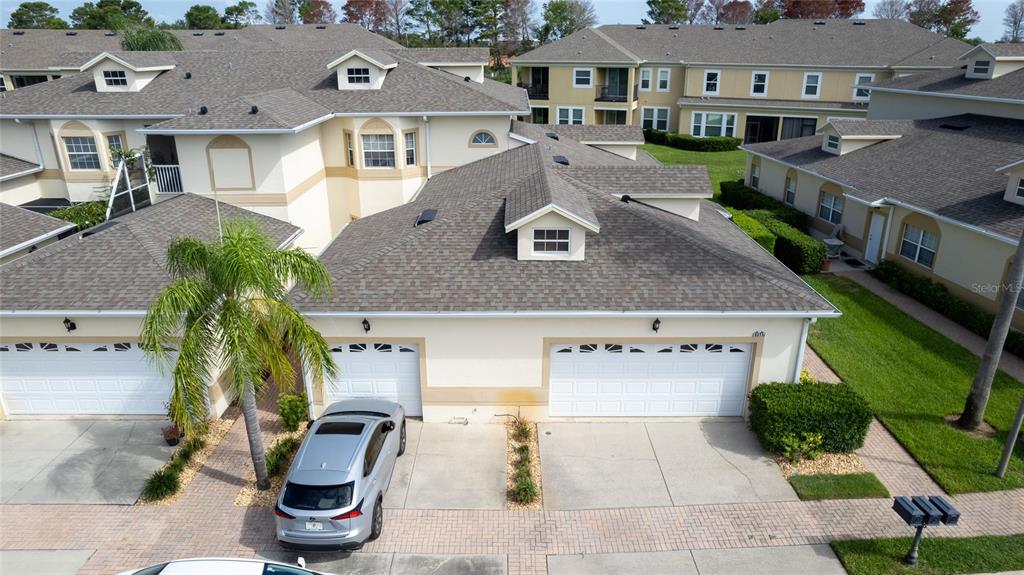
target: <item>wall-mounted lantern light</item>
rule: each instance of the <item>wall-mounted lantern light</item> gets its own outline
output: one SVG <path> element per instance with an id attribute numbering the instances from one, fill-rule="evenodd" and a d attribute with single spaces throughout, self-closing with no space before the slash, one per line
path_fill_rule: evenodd
<path id="1" fill-rule="evenodd" d="M 364 333 L 368 333 L 370 331 L 371 327 L 370 322 L 366 319 L 364 318 L 361 323 L 364 330 Z"/>
<path id="2" fill-rule="evenodd" d="M 656 318 L 652 324 L 652 328 L 655 333 L 657 333 L 661 326 L 661 320 Z"/>
<path id="3" fill-rule="evenodd" d="M 67 332 L 73 331 L 77 329 L 76 323 L 69 318 L 65 317 L 62 322 Z"/>

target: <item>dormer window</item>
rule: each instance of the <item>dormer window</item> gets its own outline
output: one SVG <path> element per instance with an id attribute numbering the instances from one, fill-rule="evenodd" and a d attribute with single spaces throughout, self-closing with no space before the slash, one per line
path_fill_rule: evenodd
<path id="1" fill-rule="evenodd" d="M 347 77 L 349 84 L 370 84 L 370 72 L 369 68 L 347 68 Z"/>
<path id="2" fill-rule="evenodd" d="M 122 70 L 105 70 L 103 73 L 104 83 L 108 86 L 126 86 L 128 85 L 126 72 Z"/>
<path id="3" fill-rule="evenodd" d="M 990 72 L 991 66 L 991 60 L 976 60 L 973 64 L 972 72 L 976 75 L 983 75 L 987 76 Z"/>
<path id="4" fill-rule="evenodd" d="M 1018 179 L 1017 187 L 1015 193 L 1018 198 L 1024 199 L 1024 176 Z"/>
<path id="5" fill-rule="evenodd" d="M 570 229 L 566 228 L 538 228 L 533 230 L 533 252 L 536 254 L 546 253 L 567 254 L 570 248 Z"/>
<path id="6" fill-rule="evenodd" d="M 838 152 L 840 148 L 840 136 L 833 134 L 829 134 L 826 138 L 825 147 L 829 150 Z"/>

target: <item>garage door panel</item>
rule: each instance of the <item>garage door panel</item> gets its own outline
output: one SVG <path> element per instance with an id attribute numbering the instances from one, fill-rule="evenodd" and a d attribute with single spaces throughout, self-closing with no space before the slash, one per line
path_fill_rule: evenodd
<path id="1" fill-rule="evenodd" d="M 326 383 L 326 403 L 353 398 L 376 398 L 399 402 L 410 416 L 422 416 L 422 405 L 420 387 L 420 363 L 418 346 L 411 344 L 367 343 L 332 346 L 332 354 L 339 367 L 339 376 Z"/>

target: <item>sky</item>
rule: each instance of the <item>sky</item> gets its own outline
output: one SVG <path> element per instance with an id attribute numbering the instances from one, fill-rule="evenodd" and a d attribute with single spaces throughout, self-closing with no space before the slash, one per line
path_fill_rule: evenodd
<path id="1" fill-rule="evenodd" d="M 637 24 L 646 13 L 646 0 L 592 0 L 597 11 L 600 24 Z M 968 37 L 979 36 L 988 41 L 995 41 L 1001 37 L 1003 30 L 1002 21 L 1005 10 L 1011 0 L 974 0 L 974 5 L 980 16 L 980 20 L 972 29 Z M 193 4 L 203 3 L 211 5 L 222 11 L 227 5 L 234 4 L 236 0 L 140 0 L 151 15 L 158 21 L 174 21 L 183 17 L 184 12 Z M 47 0 L 62 11 L 62 16 L 66 19 L 72 9 L 82 4 L 86 0 Z M 3 17 L 3 25 L 5 25 L 9 14 L 20 2 L 16 0 L 0 0 Z M 870 16 L 875 0 L 866 0 L 865 18 Z M 339 13 L 343 0 L 333 0 Z M 544 0 L 534 0 L 538 7 Z M 263 4 L 263 0 L 255 0 L 259 6 Z"/>

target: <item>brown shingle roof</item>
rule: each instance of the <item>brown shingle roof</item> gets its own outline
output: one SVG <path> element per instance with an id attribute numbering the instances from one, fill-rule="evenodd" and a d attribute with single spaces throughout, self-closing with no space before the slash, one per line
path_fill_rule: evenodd
<path id="1" fill-rule="evenodd" d="M 943 95 L 1009 99 L 1024 104 L 1024 69 L 1011 72 L 990 80 L 966 78 L 964 67 L 947 70 L 941 70 L 911 75 L 871 84 L 872 91 L 905 90 Z"/>
<path id="2" fill-rule="evenodd" d="M 585 125 L 553 124 L 535 124 L 547 132 L 552 132 L 585 144 L 596 143 L 644 143 L 643 129 L 638 125 L 603 125 L 597 124 Z"/>
<path id="3" fill-rule="evenodd" d="M 34 170 L 42 170 L 41 166 L 35 163 L 24 160 L 5 154 L 0 154 L 0 181 L 8 179 L 13 176 Z"/>
<path id="4" fill-rule="evenodd" d="M 28 242 L 37 241 L 74 228 L 74 224 L 42 214 L 4 203 L 0 203 L 0 254 Z"/>

